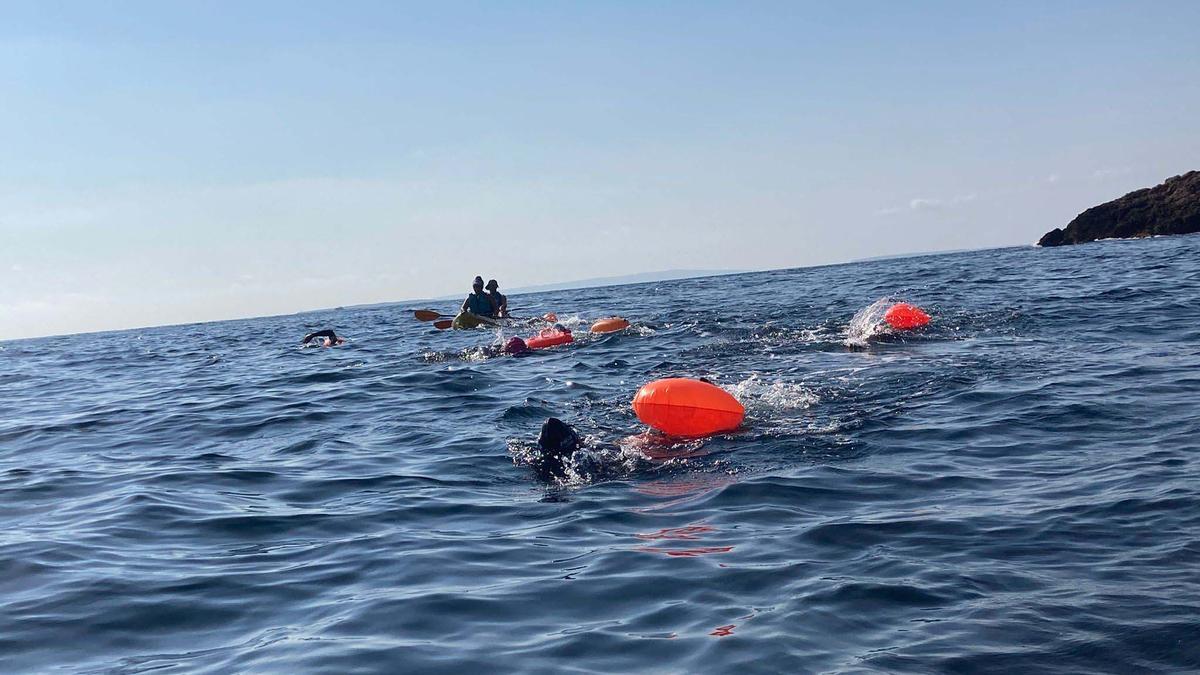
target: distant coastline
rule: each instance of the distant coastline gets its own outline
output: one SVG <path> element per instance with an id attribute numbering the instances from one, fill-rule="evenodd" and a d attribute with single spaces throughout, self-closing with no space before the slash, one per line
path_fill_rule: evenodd
<path id="1" fill-rule="evenodd" d="M 862 263 L 900 259 L 974 252 L 981 250 L 990 250 L 996 248 L 1007 248 L 1004 246 L 998 247 L 986 247 L 981 249 L 973 248 L 952 249 L 948 250 L 920 251 L 908 253 L 893 254 L 889 254 L 853 259 L 842 264 Z"/>
<path id="2" fill-rule="evenodd" d="M 604 277 L 596 277 L 563 282 L 516 287 L 511 290 L 511 294 L 530 293 L 624 285 L 661 281 L 679 280 L 738 274 L 744 273 L 751 270 L 699 270 L 677 269 L 645 273 Z"/>

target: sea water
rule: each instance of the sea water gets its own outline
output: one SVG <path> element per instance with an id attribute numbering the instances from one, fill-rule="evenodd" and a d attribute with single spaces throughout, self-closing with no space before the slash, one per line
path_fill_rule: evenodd
<path id="1" fill-rule="evenodd" d="M 0 672 L 19 672 L 909 672 L 1175 672 L 1200 669 L 1200 236 L 1048 248 L 1015 248 L 510 297 L 514 314 L 553 312 L 576 331 L 576 343 L 522 357 L 491 356 L 482 348 L 539 328 L 522 323 L 497 331 L 439 331 L 412 318 L 413 304 L 332 310 L 289 316 L 0 343 Z M 706 377 L 743 400 L 748 414 L 741 430 L 706 439 L 677 443 L 647 435 L 628 404 L 642 383 L 674 376 Z M 561 477 L 537 476 L 529 464 L 539 426 L 550 415 L 572 423 L 589 442 Z M 897 335 L 880 322 L 881 310 L 897 299 L 920 305 L 934 317 L 927 330 Z M 299 348 L 300 335 L 329 326 L 349 340 L 339 348 Z M 631 329 L 606 336 L 587 336 L 588 322 L 611 314 L 631 319 Z"/>

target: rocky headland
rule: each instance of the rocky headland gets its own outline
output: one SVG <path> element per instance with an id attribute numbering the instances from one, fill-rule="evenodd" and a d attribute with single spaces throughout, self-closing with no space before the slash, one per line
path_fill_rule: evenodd
<path id="1" fill-rule="evenodd" d="M 1064 228 L 1057 228 L 1045 234 L 1038 243 L 1039 246 L 1056 246 L 1081 243 L 1110 238 L 1137 238 L 1200 232 L 1200 171 L 1192 171 L 1169 179 L 1155 187 L 1141 189 L 1109 202 L 1088 209 L 1076 217 Z"/>

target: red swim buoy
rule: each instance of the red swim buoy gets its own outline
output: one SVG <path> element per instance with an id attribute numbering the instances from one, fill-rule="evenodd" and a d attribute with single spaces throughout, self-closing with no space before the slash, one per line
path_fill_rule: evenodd
<path id="1" fill-rule="evenodd" d="M 910 330 L 928 325 L 931 319 L 929 315 L 919 308 L 907 303 L 897 303 L 890 307 L 884 315 L 884 319 L 891 328 L 898 330 Z"/>
<path id="2" fill-rule="evenodd" d="M 525 340 L 526 346 L 530 349 L 541 349 L 569 343 L 573 341 L 573 337 L 570 331 L 564 328 L 562 329 L 556 327 L 546 329 L 542 331 L 537 335 Z"/>
<path id="3" fill-rule="evenodd" d="M 716 386 L 703 381 L 685 378 L 670 378 L 651 382 L 639 389 L 632 402 L 633 409 L 640 420 L 655 429 L 672 436 L 693 437 L 704 436 L 735 429 L 741 424 L 745 413 L 744 408 L 733 396 Z"/>

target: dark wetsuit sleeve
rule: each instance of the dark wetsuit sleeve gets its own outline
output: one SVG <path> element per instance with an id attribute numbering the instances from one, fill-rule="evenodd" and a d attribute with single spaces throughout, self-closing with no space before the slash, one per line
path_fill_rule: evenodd
<path id="1" fill-rule="evenodd" d="M 338 338 L 333 330 L 327 329 L 308 334 L 302 339 L 302 344 L 307 344 L 312 340 L 318 338 L 327 338 L 332 342 L 336 342 Z"/>

